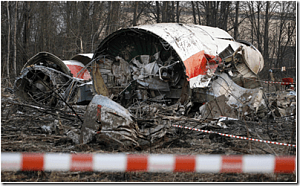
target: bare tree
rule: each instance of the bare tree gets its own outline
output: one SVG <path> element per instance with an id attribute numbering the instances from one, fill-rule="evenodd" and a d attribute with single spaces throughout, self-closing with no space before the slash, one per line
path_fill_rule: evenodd
<path id="1" fill-rule="evenodd" d="M 9 82 L 10 78 L 10 72 L 9 74 L 10 69 L 9 69 L 10 53 L 10 34 L 11 30 L 10 25 L 11 24 L 10 17 L 9 3 L 7 0 L 7 12 L 8 26 L 8 30 L 7 45 L 7 61 L 6 66 L 8 82 Z"/>
<path id="2" fill-rule="evenodd" d="M 237 41 L 238 37 L 238 26 L 239 12 L 239 3 L 241 2 L 237 1 L 236 0 L 235 11 L 235 15 L 234 30 L 234 39 L 236 39 Z"/>
<path id="3" fill-rule="evenodd" d="M 138 6 L 139 2 L 137 1 L 135 1 L 134 4 L 134 9 L 133 14 L 134 12 L 133 18 L 132 26 L 133 24 L 133 26 L 137 26 L 137 16 Z"/>
<path id="4" fill-rule="evenodd" d="M 268 0 L 266 3 L 265 18 L 265 22 L 264 26 L 265 24 L 264 35 L 264 49 L 263 54 L 265 62 L 266 61 L 268 61 L 269 57 L 269 31 L 268 33 L 269 29 L 269 11 L 270 3 Z"/>
<path id="5" fill-rule="evenodd" d="M 193 16 L 194 24 L 197 24 L 196 15 L 194 3 L 194 1 L 191 1 L 192 6 Z"/>
<path id="6" fill-rule="evenodd" d="M 162 15 L 162 22 L 168 22 L 168 6 L 169 2 L 167 1 L 163 1 L 163 5 L 162 10 L 163 8 Z"/>
<path id="7" fill-rule="evenodd" d="M 256 33 L 257 39 L 257 46 L 259 51 L 262 51 L 261 46 L 261 39 L 260 34 L 261 36 L 260 27 L 260 16 L 261 6 L 261 2 L 259 1 L 257 1 L 257 35 Z"/>
<path id="8" fill-rule="evenodd" d="M 14 68 L 14 77 L 16 77 L 17 73 L 17 63 L 16 65 L 17 61 L 17 16 L 18 10 L 17 12 L 18 6 L 18 1 L 16 1 L 15 4 L 15 10 L 14 25 L 14 43 L 13 41 L 14 45 L 14 56 L 13 60 Z"/>
<path id="9" fill-rule="evenodd" d="M 201 12 L 200 14 L 199 2 L 197 0 L 196 4 L 198 19 L 198 24 L 201 25 L 201 14 L 200 16 Z"/>
<path id="10" fill-rule="evenodd" d="M 231 11 L 230 6 L 231 6 L 231 2 L 229 1 L 221 1 L 220 9 L 219 12 L 217 8 L 216 12 L 220 15 L 215 18 L 218 20 L 216 27 L 217 26 L 222 29 L 226 31 L 227 31 L 228 17 Z"/>
<path id="11" fill-rule="evenodd" d="M 169 16 L 170 22 L 175 22 L 175 5 L 174 1 L 171 1 L 171 5 L 170 14 Z"/>
<path id="12" fill-rule="evenodd" d="M 160 5 L 159 1 L 155 1 L 156 7 L 156 16 L 157 14 L 156 18 L 156 22 L 159 23 L 160 23 Z"/>
<path id="13" fill-rule="evenodd" d="M 179 5 L 179 1 L 177 1 L 176 4 L 176 22 L 179 23 L 180 21 L 180 14 Z"/>
<path id="14" fill-rule="evenodd" d="M 106 29 L 106 35 L 108 35 L 113 32 L 117 30 L 119 26 L 119 17 L 120 1 L 110 1 L 109 4 L 108 22 Z"/>
<path id="15" fill-rule="evenodd" d="M 296 15 L 294 13 L 296 9 L 296 6 L 294 2 L 282 2 L 280 3 L 281 5 L 280 19 L 279 28 L 278 41 L 277 48 L 278 46 L 277 55 L 277 67 L 281 67 L 283 62 L 284 53 L 286 52 L 287 46 L 291 44 L 292 38 L 292 37 L 295 33 L 296 22 L 294 21 L 289 21 L 290 16 L 293 20 L 295 19 L 294 15 Z M 290 11 L 291 9 L 292 13 Z"/>

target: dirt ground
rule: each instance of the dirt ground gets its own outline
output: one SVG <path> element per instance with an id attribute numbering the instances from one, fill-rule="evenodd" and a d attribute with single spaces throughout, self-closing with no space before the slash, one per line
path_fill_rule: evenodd
<path id="1" fill-rule="evenodd" d="M 1 152 L 33 152 L 48 153 L 52 152 L 71 153 L 120 153 L 120 150 L 115 150 L 96 141 L 83 145 L 79 144 L 75 144 L 67 134 L 68 130 L 76 130 L 80 131 L 80 121 L 75 117 L 63 112 L 57 113 L 56 111 L 40 110 L 24 105 L 15 98 L 13 94 L 2 90 L 1 101 Z M 159 173 L 137 172 L 115 172 L 111 173 L 103 172 L 61 172 L 55 171 L 51 172 L 31 171 L 1 171 L 1 181 L 4 182 L 296 182 L 296 174 L 252 174 L 222 173 L 218 174 L 206 173 Z M 130 149 L 122 152 L 128 153 L 179 154 L 191 154 L 195 155 L 206 154 L 219 154 L 232 155 L 253 154 L 296 155 L 296 148 L 256 142 L 254 142 L 221 136 L 214 134 L 209 134 L 181 129 L 176 129 L 176 136 L 166 136 L 170 139 L 161 145 L 140 150 Z M 295 119 L 287 117 L 257 121 L 223 121 L 228 128 L 214 127 L 206 127 L 201 129 L 242 136 L 247 136 L 253 138 L 295 144 Z M 47 130 L 47 126 L 51 125 L 56 120 L 62 123 L 54 132 Z M 79 114 L 83 115 L 86 106 L 74 107 Z"/>

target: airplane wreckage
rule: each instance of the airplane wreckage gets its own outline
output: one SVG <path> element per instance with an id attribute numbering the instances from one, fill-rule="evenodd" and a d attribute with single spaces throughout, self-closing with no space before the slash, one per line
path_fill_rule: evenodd
<path id="1" fill-rule="evenodd" d="M 187 120 L 194 122 L 200 122 L 206 119 L 217 119 L 221 116 L 233 118 L 241 118 L 247 116 L 265 117 L 259 115 L 259 110 L 266 109 L 262 87 L 256 75 L 263 69 L 264 61 L 260 52 L 250 43 L 243 41 L 236 41 L 226 32 L 220 29 L 206 26 L 169 23 L 161 23 L 150 25 L 143 25 L 119 30 L 111 34 L 100 43 L 94 54 L 78 54 L 70 60 L 62 60 L 52 54 L 45 52 L 40 52 L 29 60 L 24 67 L 14 86 L 15 94 L 24 100 L 45 104 L 49 106 L 58 107 L 65 104 L 89 104 L 85 112 L 81 132 L 77 135 L 79 143 L 87 143 L 97 136 L 101 140 L 110 140 L 114 143 L 124 147 L 131 146 L 138 147 L 144 145 L 149 145 L 149 137 L 152 144 L 165 136 L 168 131 L 173 130 L 170 120 L 183 123 Z M 190 111 L 196 108 L 197 111 L 194 117 L 187 117 Z"/>

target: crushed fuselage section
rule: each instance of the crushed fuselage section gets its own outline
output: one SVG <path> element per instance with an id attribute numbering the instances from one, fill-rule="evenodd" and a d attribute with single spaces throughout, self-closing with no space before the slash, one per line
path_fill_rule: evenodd
<path id="1" fill-rule="evenodd" d="M 69 103 L 86 104 L 92 99 L 92 84 L 86 82 L 91 81 L 91 77 L 89 71 L 86 69 L 84 64 L 76 60 L 62 60 L 53 54 L 46 52 L 40 52 L 31 58 L 24 66 L 19 77 L 15 80 L 14 87 L 15 94 L 23 100 L 53 107 L 64 103 L 62 100 Z M 91 60 L 91 55 L 85 55 L 84 61 Z"/>

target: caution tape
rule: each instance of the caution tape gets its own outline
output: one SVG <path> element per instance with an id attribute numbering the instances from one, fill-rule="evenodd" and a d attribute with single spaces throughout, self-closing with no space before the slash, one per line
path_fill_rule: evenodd
<path id="1" fill-rule="evenodd" d="M 280 82 L 266 81 L 261 81 L 268 84 L 275 84 L 288 85 L 293 84 L 294 85 L 297 83 L 285 82 Z"/>
<path id="2" fill-rule="evenodd" d="M 289 82 L 277 82 L 269 81 L 257 80 L 249 78 L 243 78 L 246 79 L 254 81 L 261 82 L 269 84 L 276 84 L 287 85 L 292 84 L 296 85 L 296 84 L 294 81 L 293 83 Z"/>
<path id="3" fill-rule="evenodd" d="M 273 70 L 282 70 L 282 66 L 281 68 L 270 68 Z M 285 67 L 285 69 L 295 69 L 297 67 Z"/>
<path id="4" fill-rule="evenodd" d="M 223 136 L 230 137 L 234 138 L 247 140 L 252 141 L 268 143 L 273 144 L 286 146 L 293 147 L 297 148 L 296 147 L 296 145 L 283 143 L 271 141 L 255 139 L 251 138 L 244 137 L 232 135 L 228 134 L 220 133 L 213 131 L 203 130 L 195 128 L 188 127 L 184 126 L 176 125 L 171 125 L 174 127 L 187 129 L 196 131 L 208 133 L 212 133 L 217 134 Z"/>
<path id="5" fill-rule="evenodd" d="M 224 155 L 184 155 L 162 154 L 139 155 L 133 154 L 72 154 L 50 153 L 41 154 L 37 153 L 9 153 L 1 152 L 1 170 L 4 171 L 82 171 L 119 172 L 129 172 L 133 171 L 156 172 L 190 172 L 213 173 L 291 173 L 295 172 L 295 168 L 296 156 L 291 156 L 256 155 L 232 155 L 228 156 Z"/>

